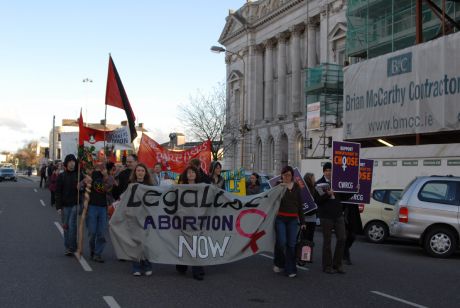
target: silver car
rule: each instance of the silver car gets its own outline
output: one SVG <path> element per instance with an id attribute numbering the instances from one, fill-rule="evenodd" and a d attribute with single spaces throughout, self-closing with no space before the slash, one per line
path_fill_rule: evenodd
<path id="1" fill-rule="evenodd" d="M 415 178 L 406 188 L 403 192 L 402 197 L 396 205 L 396 211 L 397 215 L 392 222 L 390 228 L 390 235 L 397 237 L 418 240 L 429 255 L 442 258 L 448 257 L 453 254 L 458 247 L 459 243 L 460 225 L 459 211 L 460 207 L 460 177 L 448 176 L 425 176 Z"/>

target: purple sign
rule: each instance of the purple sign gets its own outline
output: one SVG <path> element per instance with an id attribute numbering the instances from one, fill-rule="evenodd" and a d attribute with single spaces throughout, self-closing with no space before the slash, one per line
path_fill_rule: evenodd
<path id="1" fill-rule="evenodd" d="M 301 193 L 301 201 L 304 213 L 307 213 L 316 209 L 317 209 L 317 205 L 314 200 L 306 185 L 306 184 L 298 169 L 299 168 L 294 168 L 294 176 L 293 181 L 295 182 L 299 185 Z M 279 175 L 269 180 L 269 184 L 272 188 L 276 186 L 282 182 L 281 176 Z"/>
<path id="2" fill-rule="evenodd" d="M 359 143 L 343 142 L 333 141 L 333 148 L 332 171 L 332 190 L 335 192 L 354 193 L 358 193 L 359 175 L 359 161 L 360 145 Z"/>
<path id="3" fill-rule="evenodd" d="M 360 171 L 359 188 L 359 192 L 353 195 L 354 196 L 345 203 L 357 203 L 370 204 L 370 198 L 372 185 L 373 171 L 374 161 L 366 159 L 360 159 Z"/>

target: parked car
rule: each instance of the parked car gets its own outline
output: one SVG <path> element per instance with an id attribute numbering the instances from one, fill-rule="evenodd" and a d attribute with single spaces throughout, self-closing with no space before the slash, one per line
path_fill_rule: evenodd
<path id="1" fill-rule="evenodd" d="M 11 168 L 0 168 L 0 182 L 9 180 L 10 181 L 17 181 L 17 176 L 15 170 Z"/>
<path id="2" fill-rule="evenodd" d="M 453 254 L 458 247 L 459 243 L 460 229 L 459 213 L 460 205 L 460 177 L 448 176 L 424 176 L 415 178 L 407 187 L 404 191 L 401 198 L 396 206 L 397 215 L 392 222 L 390 228 L 390 235 L 397 237 L 418 240 L 421 245 L 430 256 L 443 258 L 448 257 Z"/>
<path id="3" fill-rule="evenodd" d="M 375 243 L 381 243 L 385 241 L 389 235 L 389 226 L 394 217 L 394 210 L 395 204 L 400 197 L 403 190 L 398 188 L 380 188 L 372 190 L 371 199 L 369 204 L 360 204 L 360 210 L 362 207 L 361 218 L 363 226 L 364 234 L 369 241 Z"/>

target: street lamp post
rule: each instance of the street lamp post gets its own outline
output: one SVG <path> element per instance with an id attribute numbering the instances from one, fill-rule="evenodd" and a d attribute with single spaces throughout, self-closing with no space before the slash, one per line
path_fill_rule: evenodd
<path id="1" fill-rule="evenodd" d="M 218 46 L 211 46 L 210 50 L 216 53 L 220 53 L 225 52 L 234 55 L 242 61 L 243 65 L 243 77 L 244 77 L 242 85 L 242 107 L 240 111 L 240 125 L 239 130 L 241 134 L 241 164 L 243 168 L 244 166 L 244 139 L 245 133 L 249 131 L 249 127 L 245 124 L 245 120 L 244 116 L 245 112 L 245 99 L 246 93 L 245 95 L 246 71 L 246 64 L 243 56 L 238 53 L 230 51 L 222 47 Z"/>

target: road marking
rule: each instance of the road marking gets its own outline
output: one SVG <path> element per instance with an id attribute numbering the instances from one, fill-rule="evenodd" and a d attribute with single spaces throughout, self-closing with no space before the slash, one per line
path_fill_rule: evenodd
<path id="1" fill-rule="evenodd" d="M 92 269 L 83 256 L 78 256 L 75 252 L 74 255 L 79 262 L 82 267 L 85 271 L 92 271 Z M 58 222 L 54 222 L 54 223 L 58 230 L 61 234 L 62 238 L 64 236 L 64 232 L 62 227 L 60 223 Z"/>
<path id="2" fill-rule="evenodd" d="M 58 222 L 54 222 L 54 223 L 58 230 L 60 232 L 62 237 L 64 236 L 63 228 L 62 227 L 60 223 Z"/>
<path id="3" fill-rule="evenodd" d="M 40 202 L 43 207 L 45 207 L 45 202 L 41 199 L 40 198 Z"/>
<path id="4" fill-rule="evenodd" d="M 114 308 L 121 308 L 120 306 L 112 296 L 103 296 L 103 298 L 108 305 L 109 307 Z"/>
<path id="5" fill-rule="evenodd" d="M 309 268 L 304 267 L 300 266 L 296 266 L 297 268 L 298 269 L 306 271 L 309 271 Z M 275 258 L 269 255 L 263 254 L 259 254 L 259 255 L 270 259 L 274 259 Z"/>
<path id="6" fill-rule="evenodd" d="M 386 294 L 378 291 L 372 291 L 370 292 L 387 298 L 392 299 L 396 301 L 398 301 L 411 306 L 421 308 L 427 308 L 427 306 L 420 305 L 403 299 Z"/>
<path id="7" fill-rule="evenodd" d="M 37 193 L 38 192 L 37 189 L 33 189 L 35 190 L 33 191 Z"/>

